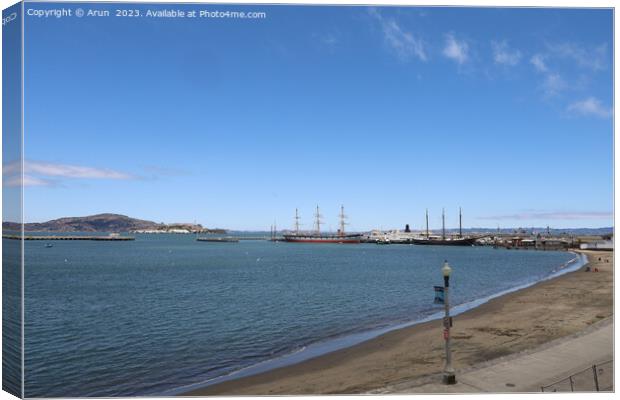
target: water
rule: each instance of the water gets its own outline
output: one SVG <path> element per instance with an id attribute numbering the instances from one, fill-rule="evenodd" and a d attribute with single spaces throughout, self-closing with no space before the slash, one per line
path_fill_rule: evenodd
<path id="1" fill-rule="evenodd" d="M 451 298 L 454 305 L 463 304 L 550 276 L 575 256 L 565 252 L 511 251 L 481 247 L 471 248 L 394 245 L 321 245 L 242 241 L 238 243 L 216 243 L 198 242 L 190 235 L 138 235 L 134 242 L 55 241 L 53 248 L 45 248 L 45 242 L 27 241 L 25 283 L 26 397 L 49 397 L 156 395 L 226 375 L 232 372 L 284 356 L 305 349 L 333 349 L 393 326 L 428 317 L 442 308 L 432 304 L 434 296 L 432 286 L 442 284 L 440 269 L 445 258 L 453 267 Z"/>
<path id="2" fill-rule="evenodd" d="M 21 376 L 22 360 L 21 356 L 22 332 L 21 328 L 22 324 L 21 303 L 22 296 L 21 289 L 21 243 L 16 240 L 3 240 L 2 277 L 2 290 L 3 294 L 2 313 L 2 389 L 17 397 L 21 397 Z"/>

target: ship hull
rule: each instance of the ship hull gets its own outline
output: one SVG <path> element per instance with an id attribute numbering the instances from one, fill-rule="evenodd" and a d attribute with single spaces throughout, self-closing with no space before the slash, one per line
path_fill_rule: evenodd
<path id="1" fill-rule="evenodd" d="M 452 246 L 474 246 L 476 239 L 474 238 L 465 238 L 463 239 L 444 240 L 440 239 L 412 239 L 411 243 L 418 245 L 429 245 Z"/>

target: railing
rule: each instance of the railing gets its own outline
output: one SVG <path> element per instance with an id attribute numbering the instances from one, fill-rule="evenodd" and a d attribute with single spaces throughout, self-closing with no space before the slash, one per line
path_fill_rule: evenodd
<path id="1" fill-rule="evenodd" d="M 613 391 L 613 380 L 614 376 L 613 369 L 613 359 L 605 362 L 593 365 L 568 377 L 554 383 L 541 387 L 541 392 L 578 392 Z"/>

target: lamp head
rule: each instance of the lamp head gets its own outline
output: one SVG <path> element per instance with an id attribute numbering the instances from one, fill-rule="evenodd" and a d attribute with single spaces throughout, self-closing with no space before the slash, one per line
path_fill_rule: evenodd
<path id="1" fill-rule="evenodd" d="M 443 266 L 442 269 L 443 276 L 447 278 L 448 277 L 449 277 L 452 271 L 452 270 L 447 261 L 445 261 Z"/>

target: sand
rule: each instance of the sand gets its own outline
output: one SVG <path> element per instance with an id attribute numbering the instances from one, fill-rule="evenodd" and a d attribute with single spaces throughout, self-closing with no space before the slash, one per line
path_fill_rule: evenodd
<path id="1" fill-rule="evenodd" d="M 500 357 L 534 348 L 544 343 L 577 333 L 613 314 L 613 252 L 583 252 L 588 256 L 590 269 L 598 268 L 599 272 L 585 272 L 585 268 L 494 299 L 474 309 L 454 317 L 452 332 L 453 364 L 457 372 Z M 235 395 L 349 394 L 367 393 L 408 381 L 439 374 L 443 369 L 444 349 L 441 321 L 432 321 L 387 333 L 369 341 L 297 364 L 191 391 L 183 396 Z"/>

